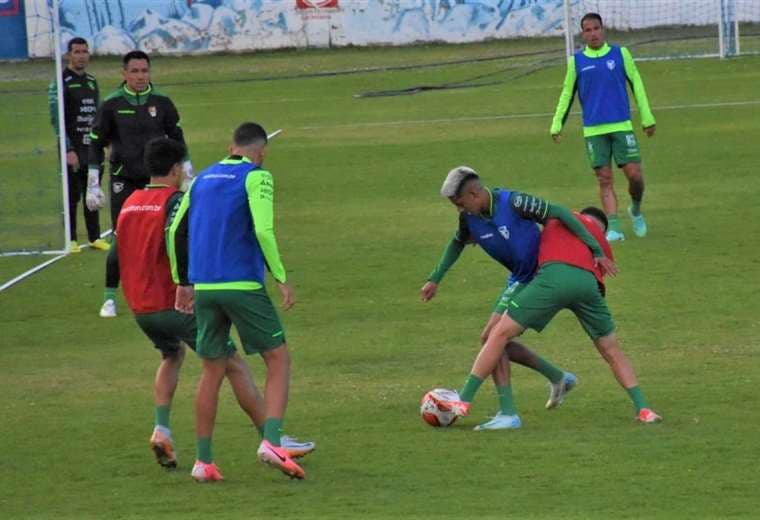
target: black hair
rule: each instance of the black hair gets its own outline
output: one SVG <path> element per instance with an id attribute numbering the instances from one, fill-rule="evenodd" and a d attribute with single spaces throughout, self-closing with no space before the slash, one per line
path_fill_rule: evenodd
<path id="1" fill-rule="evenodd" d="M 123 56 L 122 60 L 123 64 L 123 68 L 126 69 L 128 64 L 131 60 L 146 60 L 149 66 L 150 64 L 150 59 L 148 55 L 144 52 L 139 50 L 135 50 L 127 53 Z"/>
<path id="2" fill-rule="evenodd" d="M 598 13 L 592 12 L 590 12 L 585 14 L 582 18 L 580 22 L 581 30 L 583 27 L 583 23 L 587 20 L 597 20 L 602 27 L 603 27 L 603 23 L 602 18 Z"/>
<path id="3" fill-rule="evenodd" d="M 263 127 L 256 123 L 252 122 L 244 122 L 234 132 L 233 137 L 233 141 L 236 146 L 248 146 L 254 144 L 267 144 L 268 140 L 267 134 Z"/>
<path id="4" fill-rule="evenodd" d="M 597 219 L 604 224 L 604 230 L 607 231 L 608 227 L 608 220 L 606 215 L 603 210 L 596 207 L 591 206 L 586 208 L 585 208 L 580 212 L 581 214 L 588 215 Z"/>
<path id="5" fill-rule="evenodd" d="M 166 137 L 158 137 L 151 140 L 145 145 L 144 154 L 144 165 L 149 174 L 153 177 L 160 177 L 167 176 L 174 165 L 181 163 L 186 156 L 187 152 L 186 146 L 182 143 Z"/>
<path id="6" fill-rule="evenodd" d="M 67 50 L 68 52 L 72 52 L 73 46 L 76 45 L 83 45 L 88 46 L 88 44 L 87 40 L 81 37 L 75 37 L 70 40 L 69 41 L 67 45 Z"/>
<path id="7" fill-rule="evenodd" d="M 479 180 L 479 176 L 475 173 L 467 173 L 461 181 L 455 193 L 455 198 L 459 198 L 463 193 L 466 186 L 470 181 L 475 180 Z"/>

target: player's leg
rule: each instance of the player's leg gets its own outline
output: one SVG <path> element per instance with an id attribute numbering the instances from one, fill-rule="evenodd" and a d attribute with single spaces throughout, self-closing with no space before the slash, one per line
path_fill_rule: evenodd
<path id="1" fill-rule="evenodd" d="M 613 181 L 612 158 L 613 151 L 611 134 L 605 134 L 585 138 L 587 155 L 598 182 L 601 205 L 608 218 L 608 228 L 607 239 L 611 241 L 616 240 L 624 240 L 624 236 L 621 231 L 618 215 L 618 203 Z"/>
<path id="2" fill-rule="evenodd" d="M 110 183 L 111 185 L 110 194 L 112 228 L 115 236 L 116 226 L 121 209 L 125 201 L 135 190 L 143 188 L 148 182 L 117 176 L 111 176 Z M 100 313 L 101 317 L 115 317 L 117 314 L 116 303 L 116 294 L 120 280 L 120 276 L 118 260 L 118 256 L 109 254 L 106 260 L 105 287 L 104 292 L 104 300 Z"/>
<path id="3" fill-rule="evenodd" d="M 627 208 L 627 212 L 632 219 L 634 234 L 639 237 L 644 237 L 647 233 L 647 227 L 646 222 L 641 212 L 641 206 L 645 187 L 641 164 L 641 157 L 639 145 L 635 135 L 631 130 L 627 132 L 617 132 L 612 134 L 613 142 L 613 155 L 616 162 L 623 171 L 628 181 L 628 191 L 631 198 L 631 205 Z"/>
<path id="4" fill-rule="evenodd" d="M 228 360 L 226 375 L 238 403 L 241 408 L 251 420 L 262 439 L 264 436 L 264 427 L 266 420 L 266 412 L 264 399 L 256 386 L 247 362 L 236 353 Z M 292 458 L 300 458 L 310 453 L 316 449 L 316 444 L 311 441 L 300 441 L 294 437 L 283 434 L 280 439 L 281 446 L 286 449 Z"/>
<path id="5" fill-rule="evenodd" d="M 290 356 L 281 322 L 266 290 L 262 289 L 247 291 L 217 291 L 224 300 L 224 308 L 239 333 L 244 351 L 248 354 L 259 353 L 264 360 L 267 371 L 264 395 L 266 418 L 264 424 L 263 439 L 257 451 L 258 459 L 279 469 L 292 478 L 304 478 L 305 474 L 302 468 L 295 463 L 287 450 L 281 446 L 282 428 L 288 399 L 290 368 Z"/>
<path id="6" fill-rule="evenodd" d="M 182 343 L 183 334 L 188 324 L 194 322 L 193 317 L 171 310 L 135 315 L 135 320 L 143 332 L 161 353 L 162 360 L 156 372 L 153 389 L 155 409 L 155 424 L 149 443 L 158 463 L 165 468 L 175 468 L 177 464 L 170 424 L 170 415 L 172 402 L 179 378 L 179 373 L 185 357 L 185 349 Z"/>
<path id="7" fill-rule="evenodd" d="M 617 337 L 614 332 L 615 326 L 609 309 L 597 286 L 596 280 L 591 273 L 579 270 L 576 279 L 579 297 L 577 302 L 571 305 L 570 309 L 574 312 L 583 328 L 592 340 L 597 349 L 610 368 L 619 384 L 624 388 L 631 399 L 639 419 L 645 422 L 656 422 L 661 419 L 649 407 L 639 386 L 633 366 L 621 349 Z"/>
<path id="8" fill-rule="evenodd" d="M 195 290 L 195 313 L 197 321 L 198 333 L 196 352 L 202 360 L 202 372 L 196 393 L 196 414 L 197 460 L 190 475 L 197 481 L 204 482 L 222 480 L 222 476 L 213 461 L 212 439 L 218 403 L 219 390 L 226 373 L 228 361 L 235 351 L 230 347 L 229 336 L 231 323 L 218 300 L 218 291 L 207 291 Z"/>
<path id="9" fill-rule="evenodd" d="M 77 205 L 80 199 L 80 186 L 78 178 L 78 172 L 71 167 L 67 165 L 68 198 L 69 214 L 69 223 L 71 246 L 71 253 L 77 253 L 82 252 L 78 242 L 77 229 L 77 217 L 76 213 Z"/>

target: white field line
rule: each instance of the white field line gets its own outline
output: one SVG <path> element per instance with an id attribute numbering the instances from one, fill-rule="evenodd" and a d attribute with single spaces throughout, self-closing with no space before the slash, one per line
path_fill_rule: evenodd
<path id="1" fill-rule="evenodd" d="M 303 126 L 293 128 L 299 130 L 318 130 L 323 129 L 348 128 L 391 127 L 421 125 L 443 123 L 471 122 L 505 120 L 530 119 L 549 118 L 554 116 L 554 112 L 537 112 L 522 114 L 507 114 L 488 116 L 466 116 L 455 118 L 445 118 L 389 121 L 354 123 L 346 123 L 330 125 Z M 760 100 L 749 100 L 748 101 L 705 103 L 674 105 L 665 105 L 657 107 L 652 107 L 652 112 L 665 111 L 735 107 L 760 105 Z M 571 115 L 580 115 L 580 111 L 572 111 Z"/>

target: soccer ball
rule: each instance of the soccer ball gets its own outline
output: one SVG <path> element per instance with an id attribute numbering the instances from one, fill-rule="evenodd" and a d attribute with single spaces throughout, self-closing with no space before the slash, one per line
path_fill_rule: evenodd
<path id="1" fill-rule="evenodd" d="M 455 422 L 458 416 L 450 411 L 447 406 L 443 405 L 440 401 L 460 401 L 458 393 L 453 390 L 439 388 L 430 391 L 425 394 L 422 399 L 420 412 L 423 419 L 427 424 L 436 427 L 444 427 L 449 426 Z"/>

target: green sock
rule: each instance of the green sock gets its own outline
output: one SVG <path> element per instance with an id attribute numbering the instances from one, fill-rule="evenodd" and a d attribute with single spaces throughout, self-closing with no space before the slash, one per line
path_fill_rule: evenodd
<path id="1" fill-rule="evenodd" d="M 635 216 L 639 216 L 640 212 L 641 200 L 634 200 L 632 199 L 631 209 L 631 213 Z"/>
<path id="2" fill-rule="evenodd" d="M 564 372 L 553 365 L 544 359 L 539 356 L 536 356 L 538 360 L 538 366 L 534 369 L 546 377 L 552 383 L 557 383 L 561 381 L 564 376 Z"/>
<path id="3" fill-rule="evenodd" d="M 497 391 L 499 398 L 500 412 L 505 415 L 517 415 L 517 411 L 515 406 L 513 400 L 511 385 L 506 385 L 504 386 L 497 386 Z"/>
<path id="4" fill-rule="evenodd" d="M 607 215 L 608 223 L 608 229 L 609 231 L 613 231 L 620 232 L 621 230 L 620 225 L 620 221 L 616 213 L 612 215 Z"/>
<path id="5" fill-rule="evenodd" d="M 168 405 L 155 406 L 155 424 L 162 427 L 169 428 L 170 413 L 170 406 Z"/>
<path id="6" fill-rule="evenodd" d="M 626 389 L 626 391 L 633 402 L 635 408 L 637 412 L 644 408 L 648 408 L 648 405 L 639 386 L 634 386 Z"/>
<path id="7" fill-rule="evenodd" d="M 473 374 L 470 374 L 467 379 L 461 391 L 459 392 L 461 400 L 468 403 L 472 401 L 479 388 L 483 382 L 483 379 Z"/>
<path id="8" fill-rule="evenodd" d="M 211 445 L 211 438 L 203 438 L 199 437 L 197 440 L 197 458 L 202 462 L 208 464 L 212 463 L 213 459 Z"/>
<path id="9" fill-rule="evenodd" d="M 106 287 L 104 291 L 104 301 L 109 299 L 114 300 L 116 299 L 116 293 L 117 289 L 116 288 L 112 288 Z"/>
<path id="10" fill-rule="evenodd" d="M 267 418 L 265 422 L 263 435 L 265 440 L 269 441 L 273 446 L 279 447 L 280 445 L 281 430 L 283 421 L 281 418 Z"/>

